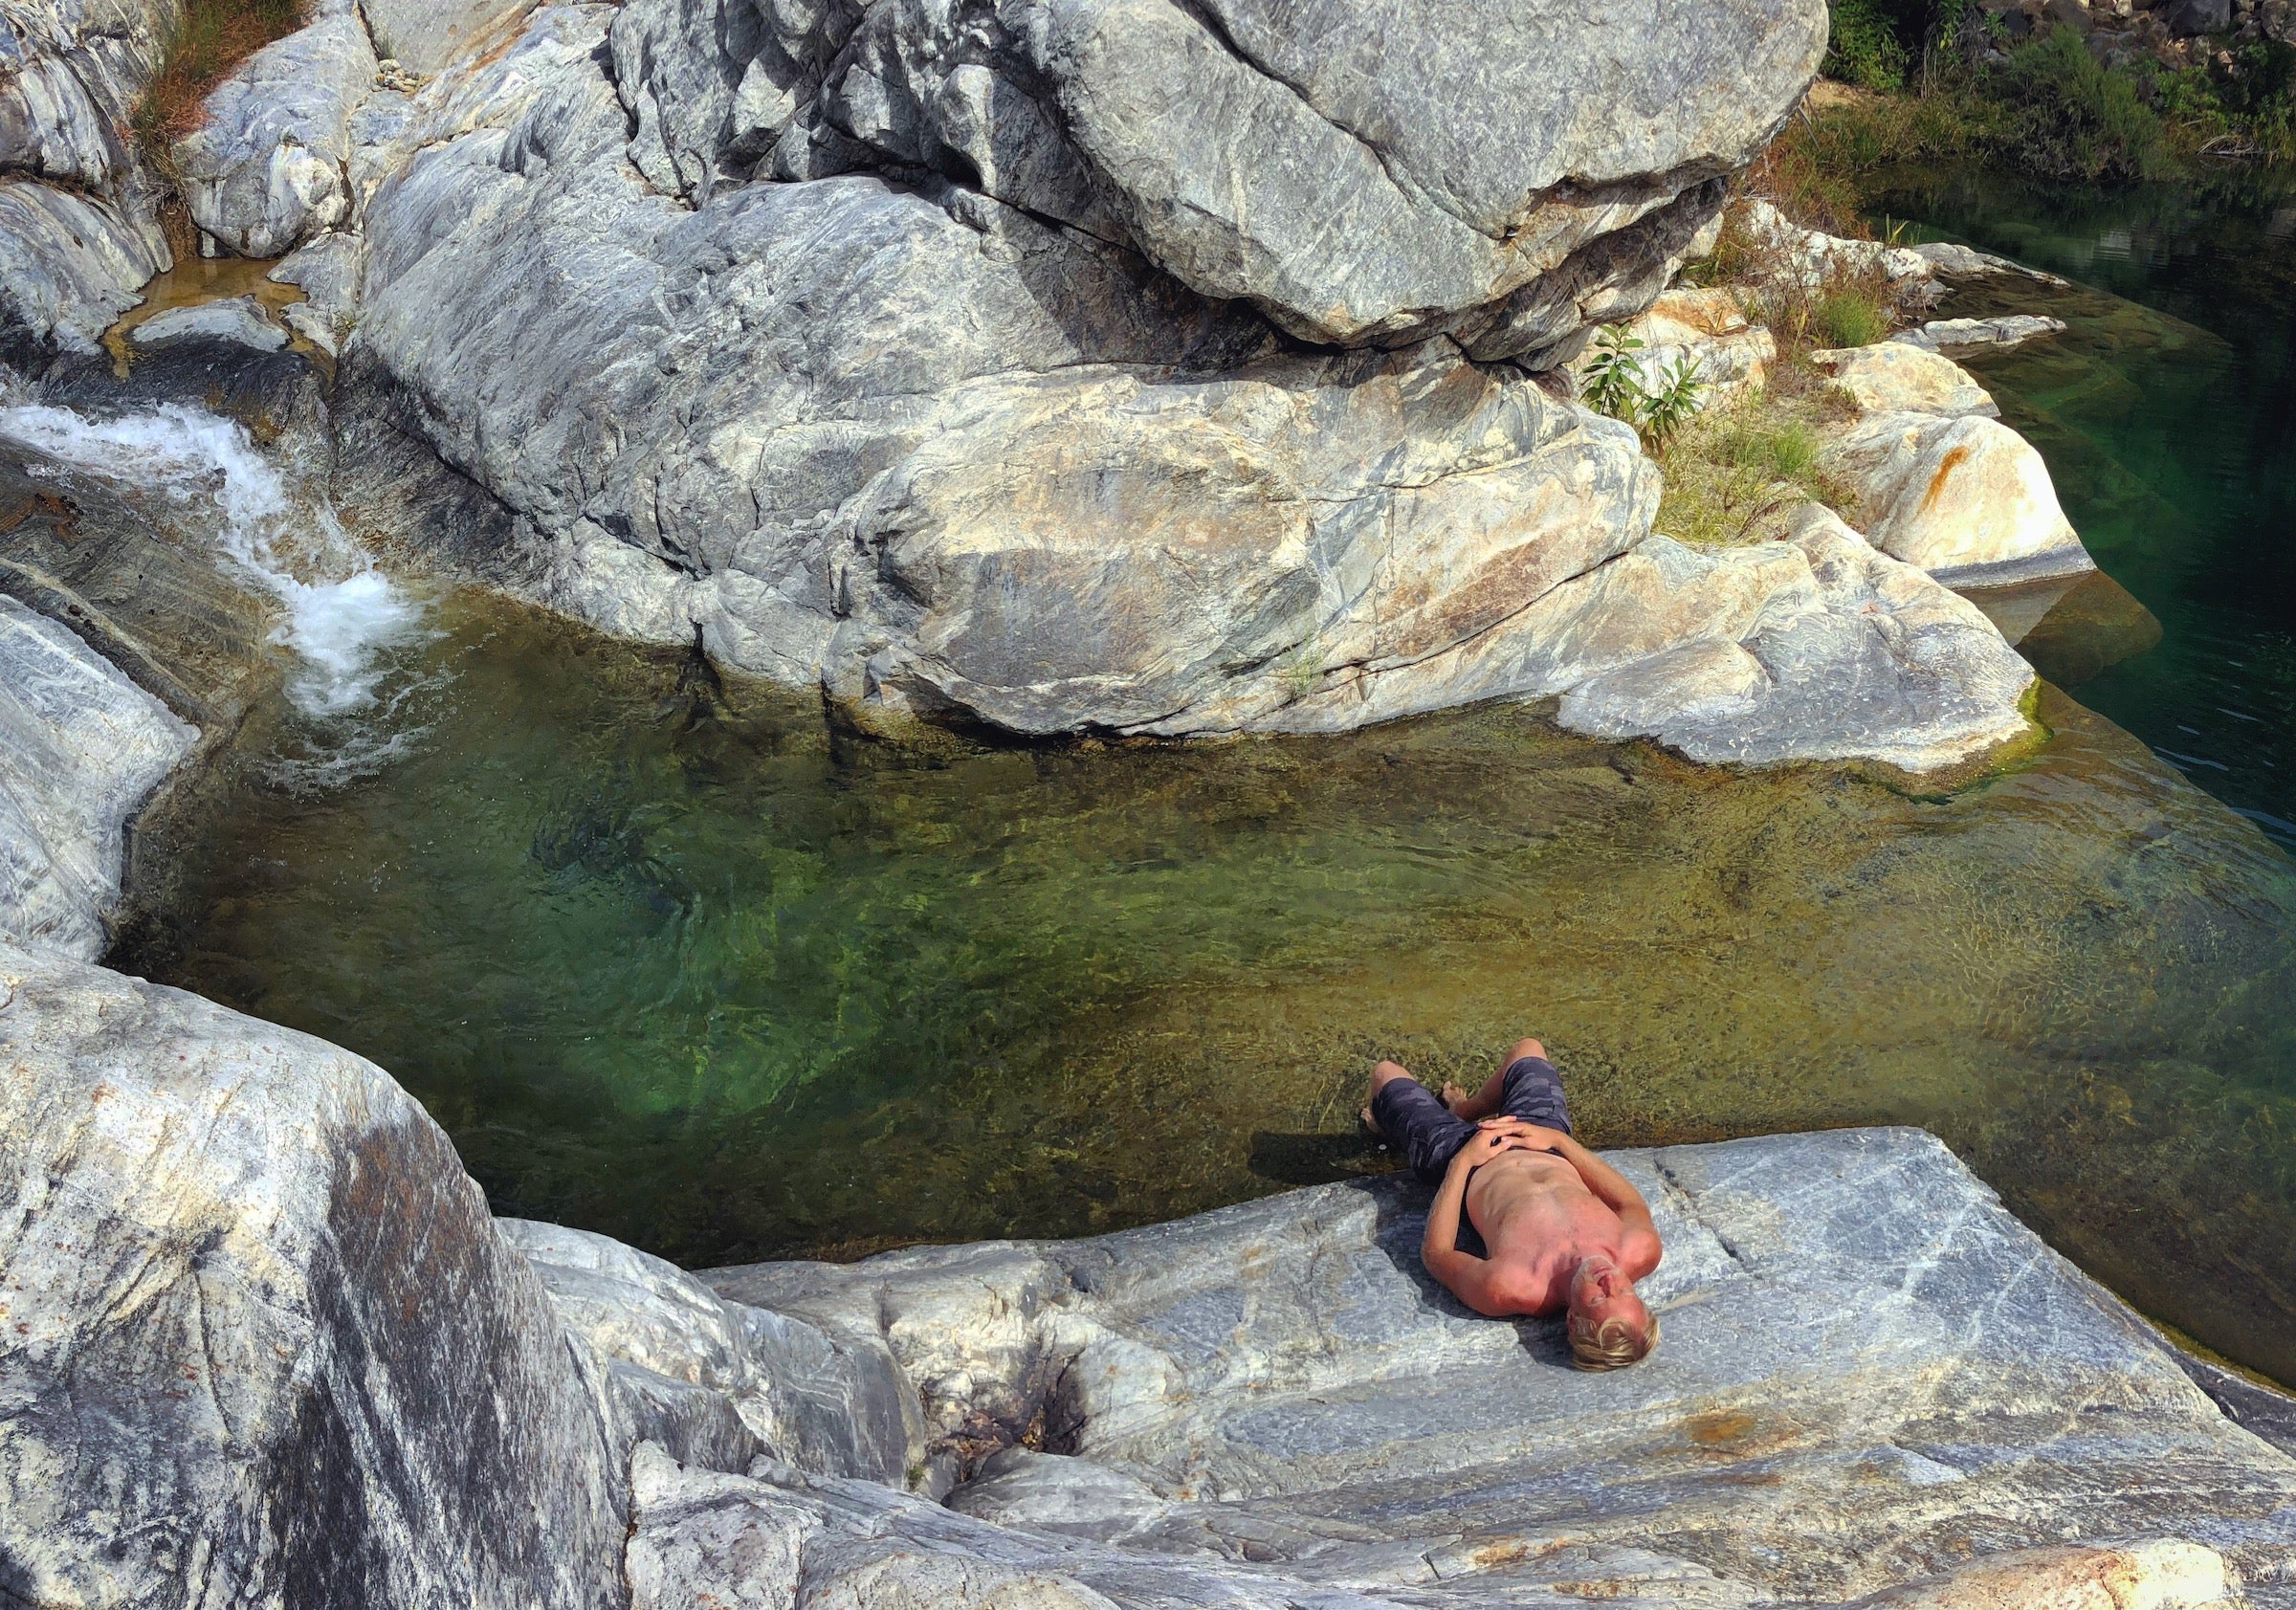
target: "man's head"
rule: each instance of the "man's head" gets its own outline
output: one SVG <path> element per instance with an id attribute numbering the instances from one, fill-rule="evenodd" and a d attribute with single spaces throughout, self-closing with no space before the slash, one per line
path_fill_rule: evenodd
<path id="1" fill-rule="evenodd" d="M 1601 1372 L 1629 1366 L 1645 1356 L 1657 1344 L 1660 1326 L 1635 1291 L 1633 1284 L 1613 1260 L 1599 1253 L 1581 1259 L 1571 1276 L 1565 1330 L 1577 1367 Z"/>

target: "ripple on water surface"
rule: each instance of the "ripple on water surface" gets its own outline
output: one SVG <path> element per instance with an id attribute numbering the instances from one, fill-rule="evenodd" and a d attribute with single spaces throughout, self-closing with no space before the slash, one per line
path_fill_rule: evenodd
<path id="1" fill-rule="evenodd" d="M 319 794 L 283 787 L 265 761 L 286 712 L 259 717 L 216 777 L 140 835 L 142 920 L 120 961 L 362 1050 L 399 1075 L 447 1125 L 499 1211 L 590 1225 L 695 1266 L 789 1252 L 849 1254 L 905 1240 L 1093 1231 L 1382 1164 L 1350 1137 L 1368 1061 L 1395 1053 L 1427 1075 L 1475 1076 L 1511 1038 L 1536 1031 L 1557 1054 L 1588 1137 L 1607 1146 L 1880 1120 L 1934 1127 L 2063 1248 L 2137 1301 L 2235 1356 L 2296 1379 L 2296 1284 L 2284 1250 L 2296 1245 L 2295 874 L 2261 834 L 2067 700 L 2045 707 L 2059 736 L 2030 765 L 1946 799 L 1916 798 L 1819 769 L 1733 777 L 1562 735 L 1520 707 L 1495 706 L 1336 738 L 1174 746 L 902 746 L 832 732 L 814 698 L 745 684 L 711 711 L 667 657 L 467 596 L 446 601 L 407 716 L 423 734 L 385 771 Z"/>

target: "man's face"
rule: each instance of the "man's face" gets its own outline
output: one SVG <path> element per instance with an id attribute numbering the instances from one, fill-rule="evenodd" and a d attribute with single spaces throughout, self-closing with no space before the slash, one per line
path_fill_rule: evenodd
<path id="1" fill-rule="evenodd" d="M 1648 1314 L 1632 1283 L 1614 1262 L 1606 1257 L 1597 1255 L 1584 1259 L 1574 1273 L 1568 1301 L 1572 1310 L 1597 1325 L 1615 1317 L 1625 1321 L 1639 1334 L 1646 1333 Z"/>

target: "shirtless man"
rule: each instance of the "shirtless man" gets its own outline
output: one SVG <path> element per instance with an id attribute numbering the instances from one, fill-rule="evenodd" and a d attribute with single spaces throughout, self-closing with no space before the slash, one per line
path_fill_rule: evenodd
<path id="1" fill-rule="evenodd" d="M 1566 1334 L 1578 1366 L 1604 1371 L 1635 1363 L 1657 1344 L 1658 1325 L 1632 1285 L 1660 1263 L 1662 1246 L 1644 1199 L 1623 1176 L 1574 1139 L 1558 1075 L 1536 1038 L 1512 1046 L 1499 1070 L 1472 1096 L 1446 1083 L 1440 1100 L 1400 1065 L 1382 1060 L 1374 1070 L 1365 1119 L 1401 1149 L 1421 1180 L 1440 1186 L 1426 1220 L 1421 1258 L 1430 1273 L 1475 1312 L 1490 1315 L 1566 1313 Z M 1462 1210 L 1486 1246 L 1483 1257 L 1457 1248 Z"/>

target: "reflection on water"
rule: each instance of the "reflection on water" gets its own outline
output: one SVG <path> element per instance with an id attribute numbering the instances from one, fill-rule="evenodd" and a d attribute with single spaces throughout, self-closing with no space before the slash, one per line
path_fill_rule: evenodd
<path id="1" fill-rule="evenodd" d="M 1474 1075 L 1511 1039 L 1534 1031 L 1556 1050 L 1589 1137 L 1612 1145 L 1886 1119 L 1934 1127 L 2062 1247 L 2135 1300 L 2236 1356 L 2296 1379 L 2296 870 L 2254 829 L 2064 699 L 2043 707 L 2058 738 L 2022 769 L 1945 799 L 1915 798 L 1814 768 L 1738 778 L 1562 735 L 1520 707 L 1495 706 L 1332 739 L 1166 746 L 904 747 L 834 734 L 811 697 L 740 685 L 726 707 L 667 657 L 466 597 L 446 604 L 420 687 L 428 733 L 386 773 L 305 798 L 266 781 L 260 718 L 229 771 L 141 836 L 146 920 L 117 960 L 359 1049 L 396 1072 L 447 1125 L 499 1210 L 587 1224 L 695 1265 L 801 1251 L 850 1254 L 902 1240 L 1084 1231 L 1167 1216 L 1380 1162 L 1345 1138 L 1371 1058 L 1396 1053 L 1427 1074 Z"/>
<path id="2" fill-rule="evenodd" d="M 2042 451 L 2067 513 L 2103 568 L 2159 619 L 2158 646 L 2094 672 L 2078 695 L 2285 844 L 2296 849 L 2296 238 L 2286 227 L 2296 185 L 2286 174 L 2221 174 L 2201 185 L 2089 191 L 2067 186 L 2034 187 L 1998 173 L 1895 174 L 1875 199 L 1877 210 L 1920 220 L 1915 236 L 1947 233 L 2095 286 L 2050 293 L 2017 280 L 1959 298 L 1943 312 L 2043 311 L 2068 320 L 2068 333 L 2005 352 L 1958 354 L 2001 401 L 2004 418 Z"/>

